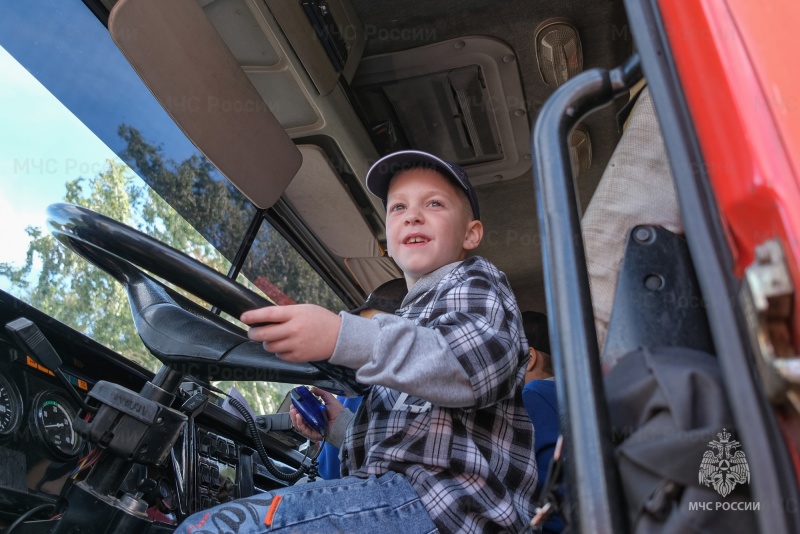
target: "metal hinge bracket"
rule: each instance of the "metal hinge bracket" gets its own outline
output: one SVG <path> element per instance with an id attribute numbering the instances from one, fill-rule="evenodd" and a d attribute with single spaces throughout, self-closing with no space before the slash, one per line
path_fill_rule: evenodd
<path id="1" fill-rule="evenodd" d="M 759 370 L 767 395 L 774 404 L 790 403 L 800 414 L 800 358 L 794 349 L 791 334 L 791 324 L 794 302 L 794 287 L 780 240 L 773 239 L 756 247 L 754 262 L 745 270 L 745 277 L 740 296 Z"/>

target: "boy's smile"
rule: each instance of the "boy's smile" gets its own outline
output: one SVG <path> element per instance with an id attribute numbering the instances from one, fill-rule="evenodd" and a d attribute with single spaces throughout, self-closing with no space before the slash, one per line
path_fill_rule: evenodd
<path id="1" fill-rule="evenodd" d="M 464 259 L 468 250 L 474 249 L 479 243 L 482 236 L 482 226 L 479 220 L 471 220 L 469 206 L 452 181 L 432 169 L 416 168 L 399 173 L 391 181 L 387 197 L 387 243 L 389 254 L 405 274 L 409 288 L 422 276 L 450 263 Z"/>

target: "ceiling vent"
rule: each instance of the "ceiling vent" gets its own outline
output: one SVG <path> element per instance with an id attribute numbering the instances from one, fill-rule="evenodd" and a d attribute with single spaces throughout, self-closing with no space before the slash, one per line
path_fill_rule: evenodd
<path id="1" fill-rule="evenodd" d="M 464 167 L 474 185 L 519 177 L 530 170 L 530 125 L 516 58 L 509 46 L 494 38 L 476 36 L 442 42 L 414 49 L 364 58 L 352 82 L 352 88 L 362 108 L 364 118 L 380 153 L 384 154 L 403 149 L 416 149 L 430 152 Z"/>

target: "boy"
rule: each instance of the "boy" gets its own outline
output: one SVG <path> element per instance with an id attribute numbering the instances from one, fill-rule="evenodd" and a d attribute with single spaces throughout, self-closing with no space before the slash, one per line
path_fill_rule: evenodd
<path id="1" fill-rule="evenodd" d="M 367 173 L 367 186 L 386 206 L 387 249 L 403 272 L 409 291 L 396 315 L 379 315 L 369 320 L 343 312 L 337 315 L 314 305 L 276 306 L 245 312 L 240 319 L 247 324 L 272 323 L 250 329 L 249 338 L 264 342 L 265 348 L 287 361 L 325 361 L 355 369 L 358 381 L 372 386 L 347 429 L 342 449 L 343 478 L 293 486 L 228 503 L 190 517 L 180 528 L 184 532 L 436 532 L 517 532 L 525 530 L 533 513 L 536 476 L 532 426 L 520 398 L 525 364 L 528 354 L 515 299 L 504 275 L 483 257 L 464 258 L 479 245 L 483 232 L 476 196 L 462 168 L 420 151 L 404 151 L 381 158 Z M 328 409 L 330 424 L 335 426 L 342 412 Z M 312 433 L 297 416 L 294 425 L 308 436 Z"/>

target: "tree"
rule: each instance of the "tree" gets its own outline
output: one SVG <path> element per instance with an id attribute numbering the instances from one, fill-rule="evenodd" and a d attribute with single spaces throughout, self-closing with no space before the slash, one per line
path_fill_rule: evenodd
<path id="1" fill-rule="evenodd" d="M 152 188 L 142 185 L 123 163 L 110 161 L 106 170 L 92 178 L 77 178 L 67 183 L 64 201 L 86 207 L 145 232 L 223 273 L 227 271 L 245 232 L 258 210 L 237 190 L 202 156 L 194 155 L 179 164 L 164 158 L 161 149 L 150 144 L 133 128 L 122 124 L 118 132 L 126 142 L 124 157 Z M 32 239 L 22 268 L 0 263 L 0 276 L 7 276 L 24 300 L 118 352 L 154 371 L 161 365 L 144 347 L 132 323 L 125 290 L 114 279 L 57 243 L 53 237 L 31 227 L 26 230 Z M 341 302 L 319 276 L 273 228 L 264 224 L 243 271 L 253 279 L 264 277 L 298 302 L 314 302 L 336 310 L 341 309 Z M 235 384 L 257 413 L 273 413 L 291 386 L 264 382 L 226 383 L 217 384 L 223 391 Z M 37 265 L 42 265 L 35 281 L 29 281 Z"/>
<path id="2" fill-rule="evenodd" d="M 156 364 L 141 342 L 130 318 L 127 298 L 123 287 L 105 273 L 89 264 L 79 256 L 59 245 L 51 235 L 42 233 L 39 228 L 29 227 L 25 230 L 31 238 L 24 265 L 18 269 L 8 264 L 0 264 L 0 274 L 9 278 L 15 288 L 22 292 L 19 296 L 34 306 L 133 360 L 153 370 Z M 128 225 L 134 224 L 135 213 L 143 201 L 142 191 L 136 187 L 124 165 L 109 160 L 107 170 L 90 179 L 78 178 L 67 183 L 64 201 L 84 206 L 103 213 Z M 41 268 L 34 284 L 29 280 L 39 263 Z"/>

